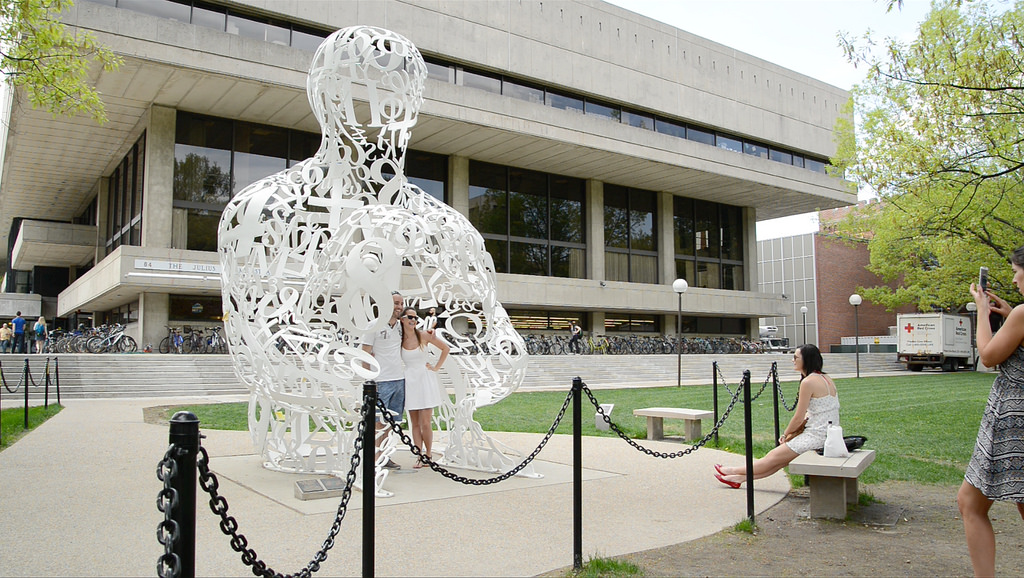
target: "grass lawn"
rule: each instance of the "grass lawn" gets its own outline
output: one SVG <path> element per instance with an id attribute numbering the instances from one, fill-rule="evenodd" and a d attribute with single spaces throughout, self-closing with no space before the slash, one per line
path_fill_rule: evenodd
<path id="1" fill-rule="evenodd" d="M 842 426 L 846 435 L 862 435 L 868 438 L 865 448 L 877 450 L 875 462 L 859 479 L 867 484 L 890 480 L 905 480 L 930 484 L 959 485 L 972 451 L 983 410 L 995 373 L 960 372 L 956 373 L 836 379 L 841 402 Z M 631 437 L 641 439 L 646 437 L 646 418 L 632 416 L 632 410 L 645 407 L 683 407 L 712 410 L 712 386 L 699 386 L 606 390 L 594 390 L 594 397 L 602 404 L 613 403 L 612 421 Z M 568 392 L 517 392 L 499 403 L 477 410 L 475 417 L 485 431 L 507 431 L 545 433 L 551 425 Z M 192 411 L 201 419 L 201 428 L 247 430 L 246 403 L 181 406 L 168 411 L 168 416 L 181 409 Z M 753 404 L 754 453 L 759 457 L 774 447 L 773 405 L 770 385 Z M 742 403 L 738 403 L 720 430 L 719 449 L 743 454 L 744 449 Z M 583 436 L 615 436 L 613 432 L 598 431 L 593 423 L 594 408 L 584 394 L 583 403 Z M 665 420 L 666 436 L 681 436 L 683 425 L 680 420 Z M 791 405 L 797 391 L 797 382 L 783 382 L 782 391 Z M 724 387 L 719 386 L 719 412 L 727 408 L 731 397 Z M 556 432 L 562 434 L 571 434 L 571 407 Z M 791 416 L 780 404 L 780 426 L 784 428 Z M 754 377 L 752 395 L 760 388 L 763 377 Z M 712 425 L 705 421 L 704 434 L 710 431 Z"/>
<path id="2" fill-rule="evenodd" d="M 61 411 L 63 407 L 56 404 L 51 404 L 47 407 L 35 406 L 29 406 L 29 429 L 24 429 L 24 407 L 4 409 L 0 413 L 0 450 L 7 448 L 27 433 Z"/>

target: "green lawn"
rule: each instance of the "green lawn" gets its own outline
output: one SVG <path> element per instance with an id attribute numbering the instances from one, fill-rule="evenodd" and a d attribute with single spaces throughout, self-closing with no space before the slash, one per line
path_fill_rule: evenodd
<path id="1" fill-rule="evenodd" d="M 890 480 L 901 480 L 948 485 L 959 485 L 972 451 L 982 413 L 995 373 L 958 373 L 836 379 L 841 402 L 842 423 L 845 435 L 863 435 L 869 439 L 865 447 L 877 451 L 875 463 L 859 478 L 867 484 Z M 593 391 L 598 403 L 613 403 L 612 421 L 631 437 L 641 439 L 646 436 L 646 419 L 632 416 L 632 409 L 659 406 L 712 410 L 712 386 L 698 386 Z M 544 433 L 548 430 L 566 397 L 567 392 L 516 393 L 495 405 L 479 409 L 474 415 L 485 430 Z M 170 410 L 168 416 L 181 409 L 192 411 L 201 419 L 201 428 L 246 430 L 246 403 L 189 406 Z M 773 412 L 770 386 L 752 405 L 755 456 L 761 456 L 774 446 Z M 738 453 L 744 452 L 742 404 L 738 403 L 720 431 L 719 448 Z M 583 435 L 614 436 L 612 432 L 599 432 L 594 425 L 594 408 L 584 394 Z M 682 436 L 682 421 L 665 420 L 666 436 Z M 782 383 L 783 393 L 791 405 L 797 390 L 796 382 Z M 571 407 L 556 432 L 562 434 L 571 434 Z M 719 387 L 719 411 L 724 411 L 731 399 L 727 391 Z M 780 419 L 784 428 L 791 415 L 780 404 Z M 711 424 L 704 422 L 704 433 L 710 432 Z M 755 381 L 753 393 L 762 385 Z"/>
<path id="2" fill-rule="evenodd" d="M 0 450 L 4 449 L 15 443 L 21 437 L 62 410 L 62 406 L 55 404 L 51 404 L 47 407 L 35 406 L 29 406 L 29 429 L 24 429 L 24 407 L 4 409 L 0 413 Z"/>

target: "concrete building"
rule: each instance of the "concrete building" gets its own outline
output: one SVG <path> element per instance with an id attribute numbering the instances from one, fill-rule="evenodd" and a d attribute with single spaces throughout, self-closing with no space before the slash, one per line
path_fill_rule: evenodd
<path id="1" fill-rule="evenodd" d="M 786 314 L 788 303 L 758 289 L 754 221 L 855 203 L 846 183 L 825 173 L 825 163 L 834 150 L 833 127 L 848 92 L 601 1 L 506 0 L 440 3 L 429 0 L 193 0 L 80 0 L 61 18 L 69 25 L 90 33 L 125 60 L 119 71 L 92 73 L 111 120 L 100 127 L 88 118 L 54 118 L 17 97 L 8 111 L 0 192 L 0 227 L 8 248 L 5 292 L 21 287 L 35 294 L 59 286 L 55 313 L 74 322 L 125 322 L 141 343 L 157 343 L 170 325 L 216 323 L 221 313 L 215 225 L 225 201 L 247 184 L 310 156 L 321 140 L 304 92 L 307 68 L 319 40 L 336 29 L 355 24 L 382 26 L 412 39 L 427 59 L 430 75 L 405 170 L 415 183 L 470 217 L 485 238 L 499 270 L 499 296 L 522 331 L 565 330 L 573 319 L 590 332 L 675 333 L 678 302 L 670 283 L 680 276 L 691 286 L 682 299 L 683 331 L 708 335 L 757 335 L 758 318 Z"/>

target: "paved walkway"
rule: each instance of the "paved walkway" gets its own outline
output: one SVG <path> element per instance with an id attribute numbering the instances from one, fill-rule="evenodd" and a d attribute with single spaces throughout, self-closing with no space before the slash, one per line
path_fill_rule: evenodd
<path id="1" fill-rule="evenodd" d="M 0 576 L 153 576 L 162 550 L 156 539 L 156 527 L 162 516 L 155 506 L 160 484 L 154 472 L 168 445 L 168 427 L 143 423 L 143 408 L 160 404 L 227 401 L 240 397 L 199 399 L 65 400 L 66 409 L 0 454 Z M 376 574 L 382 576 L 530 576 L 572 564 L 571 436 L 554 436 L 535 462 L 543 480 L 517 478 L 482 488 L 458 485 L 429 470 L 412 470 L 413 457 L 407 450 L 396 455 L 404 469 L 390 476 L 387 486 L 397 496 L 376 501 Z M 583 438 L 584 557 L 619 555 L 687 541 L 733 526 L 746 516 L 746 492 L 725 488 L 712 477 L 712 463 L 740 463 L 741 456 L 704 448 L 678 460 L 647 457 L 616 438 Z M 293 573 L 305 566 L 327 536 L 340 500 L 299 501 L 292 496 L 294 481 L 305 477 L 262 470 L 246 433 L 205 430 L 203 444 L 211 456 L 211 467 L 221 479 L 221 489 L 251 546 L 275 571 Z M 207 576 L 250 576 L 204 502 L 197 513 L 197 574 Z M 361 576 L 361 494 L 355 493 L 333 549 L 317 576 Z M 759 513 L 783 499 L 790 486 L 781 472 L 757 483 L 755 507 Z M 539 434 L 496 433 L 495 438 L 526 455 L 543 439 Z M 683 447 L 677 442 L 642 442 L 653 450 L 677 451 Z"/>

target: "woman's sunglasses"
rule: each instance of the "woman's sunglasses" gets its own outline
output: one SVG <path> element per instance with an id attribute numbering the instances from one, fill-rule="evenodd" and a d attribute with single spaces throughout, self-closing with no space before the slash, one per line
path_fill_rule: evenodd
<path id="1" fill-rule="evenodd" d="M 412 320 L 414 321 L 420 319 L 415 315 L 405 315 L 404 317 L 407 319 Z"/>

